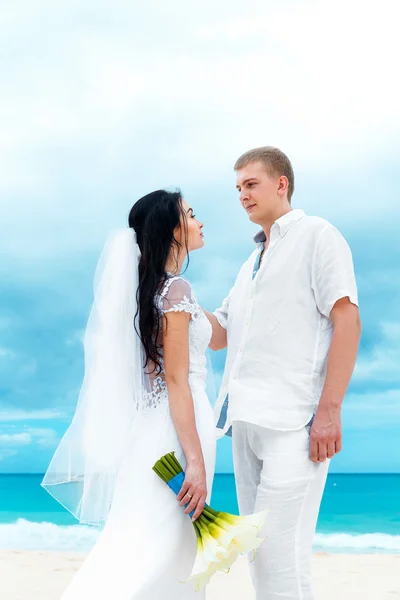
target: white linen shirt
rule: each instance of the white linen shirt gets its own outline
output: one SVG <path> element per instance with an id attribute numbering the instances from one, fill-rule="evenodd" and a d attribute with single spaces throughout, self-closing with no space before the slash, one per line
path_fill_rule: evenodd
<path id="1" fill-rule="evenodd" d="M 351 252 L 346 241 L 335 227 L 322 218 L 309 216 L 297 209 L 285 214 L 273 224 L 270 234 L 270 242 L 258 271 L 256 261 L 260 250 L 255 250 L 242 267 L 234 285 L 221 307 L 214 313 L 221 326 L 227 330 L 227 357 L 222 385 L 215 409 L 216 422 L 221 429 L 219 437 L 228 431 L 233 421 L 243 421 L 277 430 L 294 430 L 303 428 L 311 419 L 318 405 L 326 376 L 327 358 L 332 336 L 332 324 L 328 315 L 338 299 L 348 297 L 353 304 L 358 305 L 357 290 Z M 254 239 L 263 247 L 266 237 L 262 230 Z"/>

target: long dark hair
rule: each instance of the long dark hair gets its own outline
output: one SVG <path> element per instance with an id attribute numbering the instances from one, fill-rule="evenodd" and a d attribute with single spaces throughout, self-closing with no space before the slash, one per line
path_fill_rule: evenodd
<path id="1" fill-rule="evenodd" d="M 138 308 L 138 317 L 139 334 L 145 353 L 145 368 L 149 364 L 153 366 L 152 372 L 160 373 L 162 369 L 161 362 L 162 355 L 159 341 L 162 324 L 161 312 L 155 301 L 156 293 L 161 293 L 168 276 L 165 269 L 167 259 L 172 247 L 177 248 L 176 257 L 183 246 L 174 236 L 175 229 L 181 225 L 181 217 L 183 217 L 185 246 L 187 251 L 187 235 L 186 214 L 183 209 L 181 191 L 171 192 L 164 190 L 157 190 L 139 199 L 133 206 L 129 215 L 129 226 L 135 230 L 141 254 L 139 267 Z"/>

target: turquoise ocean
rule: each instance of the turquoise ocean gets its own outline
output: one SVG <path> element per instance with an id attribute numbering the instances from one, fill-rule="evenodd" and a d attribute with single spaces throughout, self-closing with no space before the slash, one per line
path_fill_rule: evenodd
<path id="1" fill-rule="evenodd" d="M 346 553 L 400 553 L 400 474 L 330 474 L 328 479 L 319 518 L 314 547 L 315 551 Z M 70 551 L 89 551 L 100 532 L 95 528 L 81 525 L 40 486 L 42 475 L 0 474 L 0 548 Z M 217 474 L 215 480 L 211 504 L 214 508 L 238 513 L 234 479 L 232 474 Z"/>

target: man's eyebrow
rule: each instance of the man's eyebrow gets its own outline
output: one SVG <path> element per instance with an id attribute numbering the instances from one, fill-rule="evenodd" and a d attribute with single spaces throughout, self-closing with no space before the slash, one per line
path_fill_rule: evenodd
<path id="1" fill-rule="evenodd" d="M 255 177 L 251 177 L 247 179 L 246 179 L 242 182 L 242 186 L 254 180 L 255 181 L 257 181 L 257 178 Z M 238 185 L 236 185 L 236 188 L 241 187 Z"/>

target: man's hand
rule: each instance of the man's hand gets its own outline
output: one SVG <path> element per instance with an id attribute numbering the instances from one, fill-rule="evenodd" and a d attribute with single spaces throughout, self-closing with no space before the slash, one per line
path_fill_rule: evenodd
<path id="1" fill-rule="evenodd" d="M 217 351 L 226 348 L 227 344 L 227 332 L 219 323 L 215 315 L 204 309 L 203 310 L 210 323 L 212 327 L 212 337 L 209 346 L 212 350 Z"/>
<path id="2" fill-rule="evenodd" d="M 324 462 L 327 458 L 331 458 L 342 449 L 342 433 L 340 408 L 324 407 L 320 406 L 317 411 L 310 431 L 310 459 L 314 462 Z"/>

